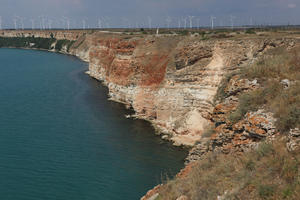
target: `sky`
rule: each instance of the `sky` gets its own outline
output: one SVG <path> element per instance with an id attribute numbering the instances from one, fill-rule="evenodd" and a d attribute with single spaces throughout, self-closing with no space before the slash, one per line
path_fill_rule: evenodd
<path id="1" fill-rule="evenodd" d="M 0 0 L 0 28 L 23 28 L 53 27 L 88 28 L 101 27 L 101 28 L 124 27 L 164 27 L 205 26 L 210 25 L 212 16 L 216 17 L 215 22 L 215 26 L 243 25 L 255 25 L 262 24 L 267 25 L 290 24 L 300 24 L 300 0 Z"/>

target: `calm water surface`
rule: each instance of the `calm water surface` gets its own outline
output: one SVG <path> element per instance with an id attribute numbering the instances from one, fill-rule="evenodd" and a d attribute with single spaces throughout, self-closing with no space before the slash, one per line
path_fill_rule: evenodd
<path id="1" fill-rule="evenodd" d="M 155 136 L 153 128 L 146 121 L 127 119 L 123 116 L 129 113 L 122 105 L 107 100 L 107 89 L 83 73 L 87 68 L 87 64 L 80 61 L 74 57 L 39 51 L 8 49 L 0 49 L 0 199 L 7 200 L 126 200 L 139 199 L 147 190 L 160 182 L 162 174 L 168 173 L 173 174 L 183 167 L 183 160 L 186 155 L 184 151 L 164 143 L 159 137 Z"/>

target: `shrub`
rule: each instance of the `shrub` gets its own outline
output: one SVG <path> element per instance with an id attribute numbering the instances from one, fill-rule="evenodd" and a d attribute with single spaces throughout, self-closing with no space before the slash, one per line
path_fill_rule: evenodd
<path id="1" fill-rule="evenodd" d="M 275 190 L 275 186 L 273 185 L 260 185 L 259 188 L 259 196 L 264 199 L 268 199 L 274 194 Z"/>
<path id="2" fill-rule="evenodd" d="M 239 98 L 239 104 L 236 110 L 229 115 L 229 120 L 234 123 L 235 123 L 242 119 L 247 112 L 251 111 L 255 111 L 259 109 L 266 101 L 265 99 L 265 95 L 264 90 L 254 90 L 254 91 L 247 93 L 242 94 Z"/>
<path id="3" fill-rule="evenodd" d="M 255 34 L 257 33 L 253 30 L 255 29 L 248 29 L 244 32 L 247 34 Z"/>

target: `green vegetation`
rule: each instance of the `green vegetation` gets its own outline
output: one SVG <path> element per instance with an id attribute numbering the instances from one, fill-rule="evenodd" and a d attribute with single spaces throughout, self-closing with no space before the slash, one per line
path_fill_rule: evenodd
<path id="1" fill-rule="evenodd" d="M 67 51 L 69 51 L 70 47 L 72 46 L 74 42 L 73 41 L 65 40 L 57 40 L 53 38 L 43 38 L 37 37 L 31 36 L 33 37 L 10 37 L 12 38 L 4 37 L 0 37 L 0 47 L 7 47 L 26 48 L 33 48 L 49 50 L 51 49 L 51 45 L 56 42 L 57 42 L 56 47 L 55 45 L 55 50 L 58 51 L 62 50 L 62 47 L 65 46 L 67 47 Z"/>
<path id="2" fill-rule="evenodd" d="M 65 46 L 67 47 L 67 51 L 69 51 L 70 47 L 74 44 L 74 41 L 66 40 L 58 40 L 56 44 L 55 49 L 58 51 L 63 50 L 61 49 Z"/>
<path id="3" fill-rule="evenodd" d="M 284 142 L 278 143 L 263 143 L 255 150 L 239 155 L 227 155 L 220 153 L 211 153 L 207 155 L 193 167 L 190 173 L 185 178 L 176 178 L 165 183 L 160 192 L 159 199 L 168 200 L 172 200 L 177 198 L 182 195 L 186 195 L 190 200 L 199 199 L 217 199 L 217 196 L 222 196 L 226 199 L 298 199 L 300 192 L 300 175 L 299 171 L 300 165 L 300 152 L 289 153 L 285 147 Z"/>
<path id="4" fill-rule="evenodd" d="M 253 29 L 248 29 L 244 32 L 247 34 L 256 34 L 255 30 Z"/>
<path id="5" fill-rule="evenodd" d="M 16 48 L 27 47 L 37 48 L 46 49 L 50 49 L 51 44 L 56 41 L 55 40 L 55 39 L 42 38 L 28 37 L 16 37 L 8 38 L 0 37 L 0 47 L 18 47 Z"/>

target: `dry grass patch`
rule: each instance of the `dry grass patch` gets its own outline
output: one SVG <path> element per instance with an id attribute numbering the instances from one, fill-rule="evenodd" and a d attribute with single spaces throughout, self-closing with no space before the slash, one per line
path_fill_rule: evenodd
<path id="1" fill-rule="evenodd" d="M 199 161 L 186 178 L 179 178 L 169 181 L 165 184 L 160 192 L 159 199 L 168 200 L 174 200 L 182 195 L 188 196 L 190 200 L 207 199 L 217 199 L 217 196 L 222 196 L 227 199 L 297 199 L 300 194 L 300 180 L 299 176 L 300 162 L 300 152 L 292 153 L 287 152 L 284 143 L 262 143 L 257 149 L 242 155 L 228 155 L 212 153 L 208 154 L 203 160 Z"/>

